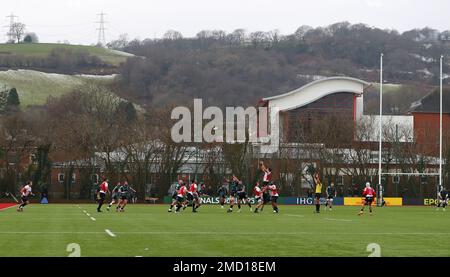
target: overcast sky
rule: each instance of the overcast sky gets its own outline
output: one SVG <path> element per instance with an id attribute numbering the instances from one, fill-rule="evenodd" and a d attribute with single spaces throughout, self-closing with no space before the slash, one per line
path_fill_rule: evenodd
<path id="1" fill-rule="evenodd" d="M 238 28 L 243 28 L 250 32 L 259 30 L 266 31 L 277 29 L 283 34 L 293 33 L 300 25 L 323 26 L 338 22 L 363 23 L 380 28 L 395 29 L 401 32 L 416 28 L 430 27 L 441 31 L 450 29 L 450 0 L 281 0 L 38 0 L 1 1 L 0 20 L 5 26 L 9 23 L 6 16 L 12 13 L 18 16 L 18 21 L 25 23 L 28 31 L 36 32 L 41 42 L 54 42 L 67 40 L 72 44 L 96 44 L 98 35 L 96 29 L 97 14 L 104 10 L 106 14 L 106 41 L 116 39 L 121 33 L 128 33 L 130 38 L 149 38 L 160 37 L 169 29 L 179 30 L 185 37 L 193 37 L 199 30 L 210 29 L 219 29 L 230 32 Z M 1 39 L 5 41 L 7 28 L 3 28 Z"/>

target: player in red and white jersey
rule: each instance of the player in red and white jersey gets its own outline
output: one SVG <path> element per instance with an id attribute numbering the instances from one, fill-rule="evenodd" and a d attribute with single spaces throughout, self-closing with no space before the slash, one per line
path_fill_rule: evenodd
<path id="1" fill-rule="evenodd" d="M 17 209 L 18 212 L 22 212 L 24 207 L 28 204 L 29 204 L 29 197 L 34 195 L 32 192 L 32 181 L 28 180 L 30 181 L 27 181 L 25 186 L 20 190 L 21 198 L 21 203 Z"/>
<path id="2" fill-rule="evenodd" d="M 277 204 L 277 200 L 279 196 L 277 187 L 276 186 L 274 183 L 270 183 L 268 187 L 267 188 L 269 192 L 271 204 L 272 204 L 274 214 L 275 213 L 279 213 L 279 210 Z"/>
<path id="3" fill-rule="evenodd" d="M 363 191 L 363 197 L 365 197 L 364 202 L 360 211 L 358 214 L 358 215 L 362 215 L 364 211 L 364 209 L 366 205 L 369 206 L 370 215 L 372 215 L 372 204 L 376 195 L 376 191 L 372 188 L 371 187 L 369 182 L 367 182 L 366 185 L 365 189 Z"/>
<path id="4" fill-rule="evenodd" d="M 192 212 L 196 213 L 197 212 L 197 208 L 200 207 L 200 204 L 198 190 L 198 186 L 195 180 L 192 180 L 192 182 L 189 188 L 188 195 L 188 200 L 191 201 L 192 201 Z"/>
<path id="5" fill-rule="evenodd" d="M 99 191 L 97 195 L 98 204 L 97 212 L 102 212 L 101 209 L 106 197 L 106 194 L 110 192 L 108 188 L 108 179 L 105 177 L 103 177 L 103 181 L 102 182 L 99 186 Z"/>
<path id="6" fill-rule="evenodd" d="M 264 172 L 262 188 L 263 194 L 263 204 L 261 207 L 260 211 L 262 212 L 265 205 L 266 204 L 270 202 L 270 198 L 269 191 L 267 188 L 272 179 L 272 169 L 267 167 L 264 163 L 264 162 L 261 161 L 260 164 L 260 170 Z"/>
<path id="7" fill-rule="evenodd" d="M 255 186 L 253 189 L 253 194 L 255 198 L 255 202 L 257 203 L 254 213 L 259 213 L 259 211 L 258 211 L 261 207 L 263 205 L 263 201 L 262 196 L 263 198 L 263 192 L 260 186 L 259 182 L 256 182 Z"/>
<path id="8" fill-rule="evenodd" d="M 264 162 L 261 161 L 260 163 L 260 167 L 263 172 L 264 172 L 263 181 L 263 185 L 268 185 L 269 183 L 272 179 L 272 169 L 265 166 Z"/>
<path id="9" fill-rule="evenodd" d="M 179 209 L 184 206 L 185 202 L 185 197 L 188 191 L 184 183 L 179 184 L 181 185 L 177 192 L 177 208 L 175 212 L 176 213 L 177 213 L 181 210 Z"/>

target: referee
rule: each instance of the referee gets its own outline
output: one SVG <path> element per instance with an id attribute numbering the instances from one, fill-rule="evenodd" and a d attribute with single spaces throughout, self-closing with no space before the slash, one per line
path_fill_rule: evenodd
<path id="1" fill-rule="evenodd" d="M 315 186 L 316 184 L 315 191 L 315 199 L 316 213 L 320 213 L 320 200 L 322 192 L 322 184 L 320 180 L 319 174 L 317 173 L 316 172 L 314 176 Z"/>

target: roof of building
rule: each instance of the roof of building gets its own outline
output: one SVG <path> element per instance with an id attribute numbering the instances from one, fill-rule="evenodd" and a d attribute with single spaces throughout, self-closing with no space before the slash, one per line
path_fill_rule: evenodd
<path id="1" fill-rule="evenodd" d="M 286 93 L 270 97 L 263 98 L 262 101 L 266 103 L 270 102 L 277 106 L 283 111 L 298 108 L 309 104 L 331 94 L 343 92 L 358 94 L 359 95 L 363 93 L 366 87 L 370 86 L 370 83 L 364 81 L 359 79 L 348 77 L 336 76 L 338 77 L 330 77 L 317 80 L 307 84 L 299 88 Z"/>
<path id="2" fill-rule="evenodd" d="M 428 94 L 421 99 L 417 101 L 412 103 L 409 110 L 410 113 L 440 113 L 440 89 L 435 89 L 434 91 Z M 442 93 L 443 101 L 443 113 L 450 113 L 450 88 L 445 88 Z"/>

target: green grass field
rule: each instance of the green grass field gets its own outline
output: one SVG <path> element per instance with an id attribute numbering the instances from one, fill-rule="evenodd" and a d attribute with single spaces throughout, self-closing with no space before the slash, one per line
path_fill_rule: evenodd
<path id="1" fill-rule="evenodd" d="M 3 88 L 3 85 L 9 88 L 13 87 L 17 89 L 21 103 L 21 107 L 25 108 L 30 105 L 40 105 L 45 104 L 49 96 L 58 97 L 68 93 L 72 91 L 76 88 L 85 85 L 89 82 L 94 82 L 100 86 L 107 86 L 113 82 L 114 75 L 104 76 L 78 75 L 68 75 L 49 73 L 31 70 L 9 70 L 7 71 L 0 71 L 0 89 Z"/>
<path id="2" fill-rule="evenodd" d="M 125 61 L 130 54 L 123 52 L 118 51 L 114 51 L 107 49 L 98 47 L 81 45 L 58 44 L 46 43 L 23 43 L 19 44 L 0 44 L 0 55 L 13 55 L 41 57 L 48 56 L 53 49 L 58 48 L 63 48 L 72 50 L 76 51 L 78 50 L 82 50 L 86 51 L 92 55 L 96 56 L 103 61 L 112 65 L 117 66 L 121 63 Z"/>
<path id="3" fill-rule="evenodd" d="M 47 205 L 31 204 L 21 213 L 16 212 L 15 208 L 0 210 L 0 256 L 5 257 L 30 256 L 68 256 L 67 245 L 73 243 L 80 245 L 80 256 L 213 256 L 292 256 L 296 257 L 311 256 L 327 257 L 332 256 L 368 256 L 367 246 L 371 243 L 380 244 L 381 256 L 450 256 L 450 227 L 449 212 L 437 211 L 432 207 L 385 207 L 376 209 L 374 216 L 365 215 L 357 216 L 358 207 L 337 206 L 333 212 L 324 211 L 320 214 L 314 214 L 312 206 L 280 206 L 281 214 L 273 214 L 269 206 L 260 214 L 250 213 L 247 206 L 240 213 L 234 212 L 229 214 L 218 206 L 202 206 L 196 215 L 188 208 L 180 214 L 167 213 L 168 205 L 129 205 L 124 213 L 109 212 L 97 213 L 94 204 L 53 204 Z M 106 230 L 110 231 L 115 237 L 108 234 Z"/>

